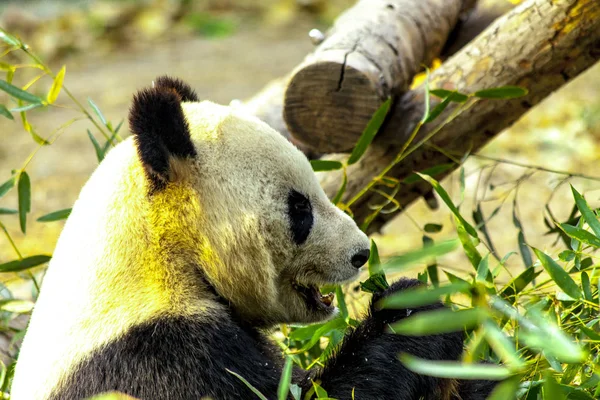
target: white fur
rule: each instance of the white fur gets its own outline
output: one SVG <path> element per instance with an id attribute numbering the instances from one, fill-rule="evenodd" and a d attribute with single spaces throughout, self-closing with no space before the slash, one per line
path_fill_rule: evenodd
<path id="1" fill-rule="evenodd" d="M 305 156 L 264 123 L 231 108 L 203 102 L 182 104 L 198 155 L 194 160 L 172 160 L 174 180 L 165 193 L 149 201 L 147 181 L 133 141 L 127 139 L 110 152 L 83 189 L 64 228 L 51 261 L 20 353 L 12 389 L 12 400 L 34 400 L 47 398 L 53 389 L 58 387 L 75 365 L 96 349 L 120 336 L 134 325 L 161 315 L 203 315 L 207 318 L 224 311 L 219 304 L 207 300 L 203 283 L 196 280 L 198 266 L 213 285 L 247 320 L 266 322 L 310 322 L 327 316 L 310 314 L 300 297 L 293 293 L 290 283 L 319 284 L 346 281 L 356 276 L 358 270 L 350 264 L 352 255 L 368 246 L 368 240 L 351 219 L 332 204 L 322 190 Z M 309 197 L 314 211 L 314 226 L 306 242 L 300 247 L 292 243 L 286 218 L 287 195 L 292 188 Z"/>

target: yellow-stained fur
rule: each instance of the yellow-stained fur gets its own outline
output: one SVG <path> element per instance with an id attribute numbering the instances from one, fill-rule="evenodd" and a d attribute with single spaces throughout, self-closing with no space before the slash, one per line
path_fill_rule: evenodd
<path id="1" fill-rule="evenodd" d="M 214 301 L 204 279 L 247 320 L 265 324 L 276 322 L 311 322 L 327 316 L 311 314 L 291 286 L 293 281 L 315 284 L 348 280 L 356 275 L 356 268 L 349 264 L 351 255 L 368 245 L 367 237 L 357 230 L 352 220 L 331 204 L 321 189 L 305 157 L 278 134 L 256 119 L 208 102 L 181 104 L 198 154 L 196 159 L 170 159 L 170 180 L 165 189 L 150 196 L 146 176 L 132 139 L 125 140 L 110 152 L 83 189 L 64 228 L 53 256 L 19 356 L 12 392 L 13 400 L 44 399 L 61 384 L 72 368 L 93 351 L 121 336 L 133 326 L 161 315 L 191 316 L 200 315 L 207 321 L 222 311 L 223 305 Z M 310 196 L 315 216 L 314 228 L 302 251 L 291 245 L 285 218 L 286 198 L 290 186 Z"/>

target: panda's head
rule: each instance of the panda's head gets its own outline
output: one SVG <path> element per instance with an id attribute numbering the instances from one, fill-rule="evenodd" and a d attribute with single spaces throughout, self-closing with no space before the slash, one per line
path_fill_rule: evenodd
<path id="1" fill-rule="evenodd" d="M 145 171 L 147 196 L 152 217 L 150 230 L 160 233 L 158 240 L 168 253 L 167 259 L 185 258 L 184 268 L 197 268 L 199 279 L 204 279 L 220 298 L 231 305 L 238 317 L 251 323 L 265 325 L 281 322 L 311 322 L 325 319 L 334 313 L 330 295 L 322 296 L 318 288 L 323 285 L 344 282 L 356 277 L 359 269 L 369 258 L 369 242 L 351 218 L 334 206 L 322 190 L 306 157 L 279 134 L 261 121 L 234 109 L 207 102 L 200 102 L 191 88 L 179 80 L 161 76 L 152 87 L 139 92 L 135 97 L 130 113 L 130 123 L 137 149 L 138 156 Z"/>

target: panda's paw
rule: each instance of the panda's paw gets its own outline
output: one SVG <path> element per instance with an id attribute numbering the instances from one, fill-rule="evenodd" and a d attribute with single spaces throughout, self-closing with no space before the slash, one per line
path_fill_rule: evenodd
<path id="1" fill-rule="evenodd" d="M 398 309 L 382 308 L 382 302 L 381 300 L 392 295 L 408 289 L 412 289 L 425 286 L 425 284 L 415 279 L 403 278 L 390 285 L 390 287 L 384 291 L 373 295 L 370 306 L 370 313 L 372 318 L 377 321 L 378 324 L 386 325 L 395 322 L 412 315 L 417 312 L 442 308 L 443 304 L 440 302 L 425 306 L 412 308 L 404 308 Z"/>

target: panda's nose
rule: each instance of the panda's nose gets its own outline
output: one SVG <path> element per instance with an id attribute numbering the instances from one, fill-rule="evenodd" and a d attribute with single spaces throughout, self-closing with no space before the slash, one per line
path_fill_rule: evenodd
<path id="1" fill-rule="evenodd" d="M 354 267 L 359 268 L 365 264 L 368 260 L 370 256 L 370 250 L 368 249 L 363 249 L 352 256 L 351 262 Z"/>

